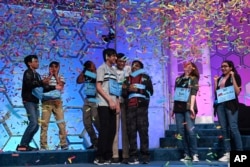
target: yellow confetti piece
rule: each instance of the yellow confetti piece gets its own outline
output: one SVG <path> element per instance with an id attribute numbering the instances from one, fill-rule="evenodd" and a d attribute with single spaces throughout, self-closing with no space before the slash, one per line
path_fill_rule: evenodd
<path id="1" fill-rule="evenodd" d="M 216 129 L 220 129 L 222 127 L 220 126 L 216 126 Z"/>
<path id="2" fill-rule="evenodd" d="M 177 134 L 176 137 L 176 139 L 181 140 L 182 140 L 182 136 L 179 134 Z"/>

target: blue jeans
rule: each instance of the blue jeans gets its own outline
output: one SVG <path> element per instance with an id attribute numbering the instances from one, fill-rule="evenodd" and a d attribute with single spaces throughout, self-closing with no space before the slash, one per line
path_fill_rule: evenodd
<path id="1" fill-rule="evenodd" d="M 28 117 L 29 123 L 23 135 L 21 140 L 20 145 L 23 145 L 28 146 L 31 141 L 32 140 L 34 135 L 35 135 L 39 128 L 38 122 L 39 114 L 38 104 L 31 102 L 24 102 L 24 107 L 26 110 L 27 115 Z"/>
<path id="2" fill-rule="evenodd" d="M 181 138 L 178 138 L 178 147 L 184 150 L 184 152 L 186 155 L 193 156 L 194 154 L 198 154 L 197 147 L 197 139 L 195 129 L 195 119 L 191 119 L 191 115 L 189 111 L 187 111 L 183 113 L 175 113 L 176 123 L 178 135 Z"/>
<path id="3" fill-rule="evenodd" d="M 217 106 L 217 112 L 219 123 L 220 124 L 223 138 L 224 150 L 225 152 L 229 152 L 231 151 L 230 138 L 230 134 L 232 138 L 235 146 L 235 149 L 238 151 L 242 151 L 243 149 L 241 137 L 238 127 L 238 111 L 234 112 L 233 114 L 231 110 L 230 110 L 225 107 L 225 103 L 222 103 Z"/>

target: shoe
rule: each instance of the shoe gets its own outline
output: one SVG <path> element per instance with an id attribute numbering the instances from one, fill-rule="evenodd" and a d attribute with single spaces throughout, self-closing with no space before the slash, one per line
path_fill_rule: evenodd
<path id="1" fill-rule="evenodd" d="M 94 162 L 94 164 L 99 165 L 105 165 L 105 161 L 100 159 L 95 159 Z"/>
<path id="2" fill-rule="evenodd" d="M 97 165 L 108 165 L 112 162 L 109 160 L 105 160 L 96 158 L 96 160 L 95 158 L 93 163 Z"/>
<path id="3" fill-rule="evenodd" d="M 61 146 L 61 150 L 68 150 L 69 149 L 67 145 L 63 145 L 65 146 Z"/>
<path id="4" fill-rule="evenodd" d="M 97 159 L 96 157 L 93 162 L 95 164 L 99 161 L 98 157 Z"/>
<path id="5" fill-rule="evenodd" d="M 179 160 L 181 161 L 187 161 L 191 160 L 191 157 L 185 154 L 184 156 L 185 157 Z"/>
<path id="6" fill-rule="evenodd" d="M 224 154 L 223 157 L 222 157 L 218 160 L 221 162 L 229 162 L 230 158 L 230 153 L 228 152 Z"/>
<path id="7" fill-rule="evenodd" d="M 150 160 L 149 156 L 142 156 L 141 161 L 142 164 L 149 164 Z"/>
<path id="8" fill-rule="evenodd" d="M 104 165 L 108 165 L 111 164 L 111 160 L 105 160 L 104 163 Z"/>
<path id="9" fill-rule="evenodd" d="M 136 158 L 130 158 L 128 162 L 128 164 L 132 165 L 137 164 L 139 164 L 139 160 Z"/>
<path id="10" fill-rule="evenodd" d="M 120 164 L 120 162 L 119 158 L 112 158 L 111 163 L 112 164 Z"/>
<path id="11" fill-rule="evenodd" d="M 23 145 L 19 145 L 16 147 L 16 151 L 38 151 L 38 148 L 36 148 L 29 146 Z"/>
<path id="12" fill-rule="evenodd" d="M 129 160 L 129 158 L 123 158 L 122 163 L 124 164 L 128 164 Z"/>
<path id="13" fill-rule="evenodd" d="M 193 157 L 193 162 L 198 162 L 199 161 L 198 154 L 194 154 Z"/>
<path id="14" fill-rule="evenodd" d="M 17 151 L 28 151 L 27 148 L 27 146 L 19 145 L 17 145 L 16 150 Z"/>
<path id="15" fill-rule="evenodd" d="M 142 164 L 149 164 L 150 161 L 148 160 L 142 160 Z"/>

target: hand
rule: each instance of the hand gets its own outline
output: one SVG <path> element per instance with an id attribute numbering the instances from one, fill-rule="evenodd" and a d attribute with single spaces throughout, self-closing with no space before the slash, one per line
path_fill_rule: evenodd
<path id="1" fill-rule="evenodd" d="M 214 78 L 214 82 L 216 82 L 216 84 L 219 78 L 219 76 L 215 75 Z"/>
<path id="2" fill-rule="evenodd" d="M 64 88 L 62 86 L 58 84 L 57 86 L 56 84 L 56 90 L 60 90 L 60 91 Z"/>
<path id="3" fill-rule="evenodd" d="M 233 77 L 234 76 L 234 72 L 232 71 L 230 71 L 230 75 Z"/>
<path id="4" fill-rule="evenodd" d="M 43 84 L 48 85 L 50 80 L 50 78 L 45 78 L 42 80 Z"/>
<path id="5" fill-rule="evenodd" d="M 123 89 L 127 89 L 127 85 L 123 84 L 122 87 Z"/>
<path id="6" fill-rule="evenodd" d="M 49 69 L 49 75 L 52 76 L 53 76 L 53 70 L 51 69 Z"/>
<path id="7" fill-rule="evenodd" d="M 174 112 L 172 110 L 171 114 L 171 118 L 174 119 Z"/>
<path id="8" fill-rule="evenodd" d="M 137 92 L 138 88 L 137 90 L 137 87 L 133 84 L 129 86 L 129 91 L 133 92 Z"/>
<path id="9" fill-rule="evenodd" d="M 117 106 L 115 102 L 114 102 L 112 99 L 108 101 L 109 106 L 112 110 L 116 110 L 116 108 Z"/>
<path id="10" fill-rule="evenodd" d="M 191 116 L 191 119 L 195 119 L 196 115 L 193 108 L 190 109 L 191 114 L 190 118 Z"/>

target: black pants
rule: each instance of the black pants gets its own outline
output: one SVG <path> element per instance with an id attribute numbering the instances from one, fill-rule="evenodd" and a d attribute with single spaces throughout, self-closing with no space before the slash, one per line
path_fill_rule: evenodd
<path id="1" fill-rule="evenodd" d="M 129 152 L 130 157 L 134 158 L 138 158 L 137 151 L 137 132 L 139 133 L 140 143 L 140 151 L 142 158 L 144 158 L 148 159 L 149 157 L 149 141 L 148 130 L 149 126 L 148 115 L 148 108 L 147 106 L 145 107 L 128 107 L 127 114 L 127 128 L 129 143 L 130 147 Z"/>
<path id="2" fill-rule="evenodd" d="M 98 112 L 100 124 L 99 136 L 98 143 L 97 153 L 96 157 L 105 160 L 111 160 L 112 158 L 112 149 L 113 141 L 115 136 L 116 130 L 116 114 L 115 110 L 111 110 L 109 107 L 105 106 L 98 106 Z"/>

